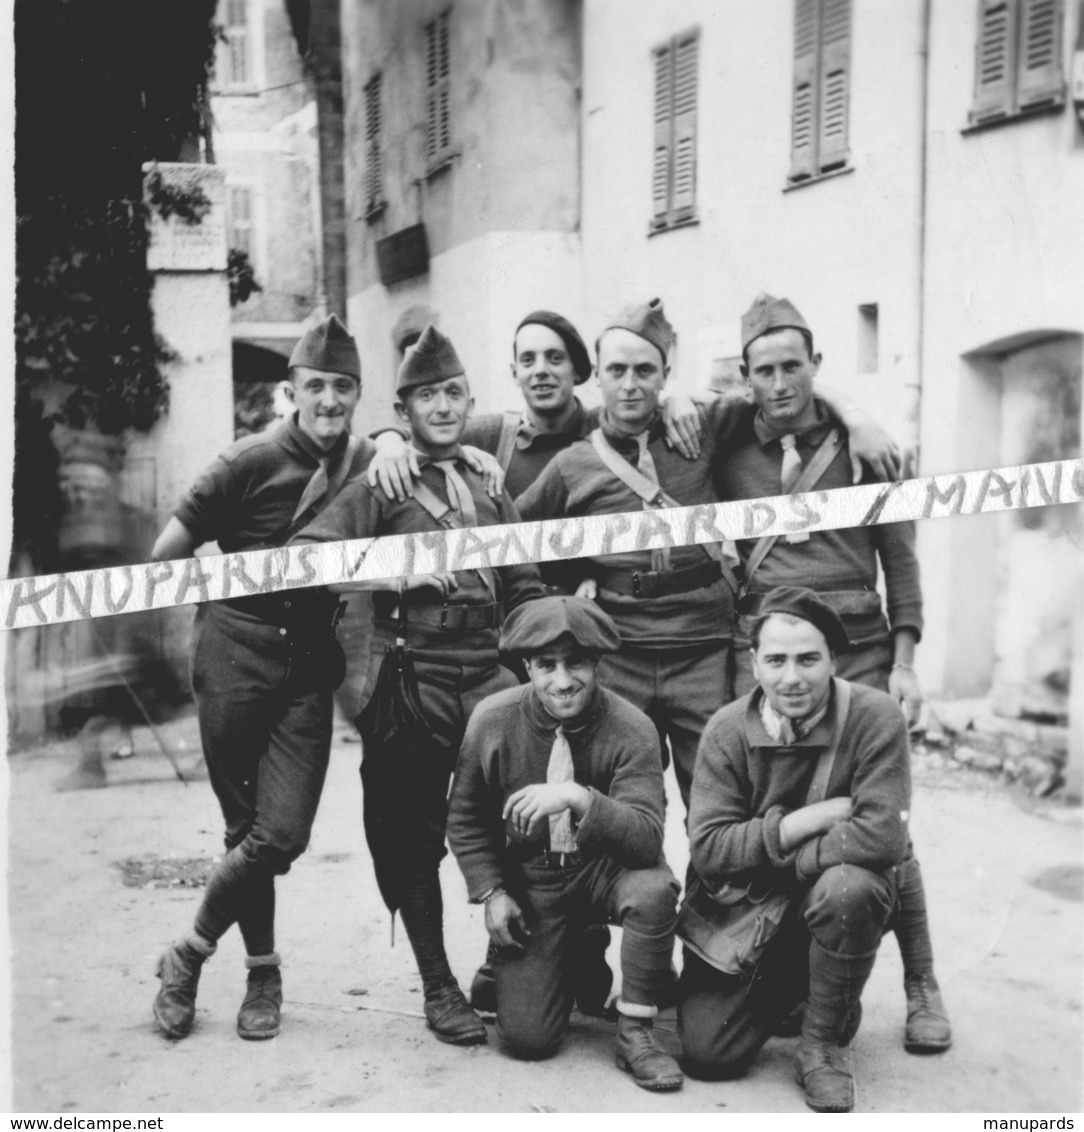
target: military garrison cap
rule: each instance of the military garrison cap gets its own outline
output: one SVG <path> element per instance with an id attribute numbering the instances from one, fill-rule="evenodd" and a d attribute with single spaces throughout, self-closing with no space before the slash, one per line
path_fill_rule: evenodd
<path id="1" fill-rule="evenodd" d="M 564 317 L 551 311 L 540 310 L 529 313 L 516 328 L 516 335 L 526 325 L 537 324 L 547 327 L 556 333 L 564 342 L 576 376 L 575 383 L 582 384 L 590 376 L 592 367 L 587 347 L 575 327 Z"/>
<path id="2" fill-rule="evenodd" d="M 787 298 L 777 298 L 762 291 L 754 300 L 749 310 L 744 313 L 741 320 L 741 339 L 743 352 L 757 338 L 770 331 L 791 328 L 811 334 L 811 330 L 803 317 Z"/>
<path id="3" fill-rule="evenodd" d="M 425 327 L 416 343 L 407 349 L 397 375 L 396 390 L 398 394 L 418 386 L 436 383 L 465 374 L 465 370 L 450 340 L 430 323 Z"/>
<path id="4" fill-rule="evenodd" d="M 664 314 L 662 300 L 654 298 L 646 302 L 637 303 L 626 307 L 613 319 L 607 325 L 605 329 L 625 329 L 647 340 L 659 350 L 665 363 L 668 359 L 674 340 L 674 329 Z"/>
<path id="5" fill-rule="evenodd" d="M 299 366 L 351 376 L 361 381 L 361 364 L 356 342 L 336 315 L 332 314 L 317 325 L 307 330 L 296 345 L 289 359 L 289 367 Z"/>
<path id="6" fill-rule="evenodd" d="M 806 587 L 788 586 L 779 586 L 769 592 L 763 599 L 759 609 L 758 618 L 761 624 L 772 613 L 783 613 L 800 618 L 813 624 L 825 637 L 832 653 L 843 653 L 851 646 L 839 614 L 814 591 Z"/>
<path id="7" fill-rule="evenodd" d="M 564 637 L 568 637 L 581 648 L 592 653 L 615 652 L 620 645 L 620 635 L 611 618 L 592 601 L 567 595 L 556 595 L 538 599 L 517 607 L 505 620 L 501 632 L 499 646 L 502 651 L 525 656 L 545 650 Z"/>

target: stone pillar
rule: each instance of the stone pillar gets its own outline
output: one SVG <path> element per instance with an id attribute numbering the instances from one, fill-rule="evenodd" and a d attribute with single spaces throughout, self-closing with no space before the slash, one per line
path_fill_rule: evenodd
<path id="1" fill-rule="evenodd" d="M 145 190 L 151 201 L 147 269 L 153 276 L 152 304 L 156 331 L 173 358 L 162 366 L 170 386 L 169 409 L 148 434 L 132 436 L 128 456 L 142 459 L 142 467 L 153 469 L 155 507 L 160 530 L 183 493 L 198 475 L 233 439 L 233 386 L 225 207 L 225 171 L 220 167 L 203 164 L 159 163 L 144 166 Z M 184 671 L 191 611 L 167 611 L 163 624 L 163 653 Z M 177 189 L 189 199 L 198 190 L 211 205 L 196 224 L 175 213 L 164 219 L 152 199 L 156 185 L 159 199 L 167 202 Z"/>

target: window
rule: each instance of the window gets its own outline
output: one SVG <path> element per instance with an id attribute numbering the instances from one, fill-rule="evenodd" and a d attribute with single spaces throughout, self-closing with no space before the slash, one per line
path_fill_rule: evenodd
<path id="1" fill-rule="evenodd" d="M 1065 100 L 1061 58 L 1062 0 L 980 0 L 979 23 L 976 51 L 974 102 L 968 118 L 972 125 L 998 120 L 1035 110 L 1062 106 Z"/>
<path id="2" fill-rule="evenodd" d="M 254 189 L 248 185 L 228 185 L 227 190 L 227 221 L 228 247 L 245 253 L 249 258 L 250 263 L 255 260 L 256 247 L 254 213 Z"/>
<path id="3" fill-rule="evenodd" d="M 255 85 L 252 56 L 252 45 L 248 16 L 248 0 L 222 0 L 219 9 L 224 25 L 222 31 L 224 42 L 220 43 L 218 53 L 218 74 L 222 90 L 252 89 Z"/>
<path id="4" fill-rule="evenodd" d="M 800 182 L 846 167 L 849 159 L 848 130 L 850 90 L 851 4 L 848 0 L 795 0 L 794 70 L 792 104 L 792 132 L 790 182 Z"/>
<path id="5" fill-rule="evenodd" d="M 857 362 L 857 373 L 862 374 L 876 374 L 879 370 L 879 310 L 877 302 L 858 305 Z"/>
<path id="6" fill-rule="evenodd" d="M 378 72 L 364 88 L 365 131 L 364 211 L 368 215 L 376 212 L 384 207 L 382 149 L 382 133 L 381 76 Z"/>
<path id="7" fill-rule="evenodd" d="M 451 155 L 450 108 L 450 60 L 449 41 L 451 9 L 447 9 L 426 26 L 427 104 L 427 163 L 430 169 L 446 162 Z"/>
<path id="8" fill-rule="evenodd" d="M 653 214 L 652 227 L 658 230 L 696 219 L 696 149 L 699 31 L 695 29 L 671 39 L 654 50 L 655 85 L 654 147 L 652 181 Z"/>

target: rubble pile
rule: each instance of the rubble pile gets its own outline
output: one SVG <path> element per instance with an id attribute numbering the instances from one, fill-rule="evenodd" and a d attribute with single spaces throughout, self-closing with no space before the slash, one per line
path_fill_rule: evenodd
<path id="1" fill-rule="evenodd" d="M 966 767 L 1017 785 L 1034 797 L 1049 798 L 1064 789 L 1069 727 L 999 716 L 992 711 L 988 699 L 937 702 L 928 706 L 922 723 L 912 735 L 912 747 L 917 767 L 949 770 Z"/>

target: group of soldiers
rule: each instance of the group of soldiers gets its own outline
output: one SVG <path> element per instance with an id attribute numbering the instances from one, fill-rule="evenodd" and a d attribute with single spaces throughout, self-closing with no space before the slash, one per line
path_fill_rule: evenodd
<path id="1" fill-rule="evenodd" d="M 283 991 L 275 935 L 275 881 L 305 849 L 329 762 L 333 689 L 343 676 L 343 655 L 333 635 L 339 593 L 374 588 L 369 692 L 381 688 L 380 671 L 408 646 L 428 743 L 393 801 L 401 831 L 391 851 L 370 843 L 385 896 L 401 917 L 422 978 L 426 1024 L 441 1041 L 467 1045 L 487 1040 L 482 1013 L 493 1013 L 503 1049 L 520 1059 L 556 1053 L 573 1008 L 601 1013 L 611 992 L 607 923 L 621 927 L 616 1063 L 648 1090 L 678 1089 L 685 1073 L 709 1080 L 740 1075 L 772 1033 L 799 1033 L 798 1077 L 811 1108 L 847 1112 L 855 1105 L 849 1046 L 860 1021 L 860 998 L 883 933 L 894 931 L 903 957 L 908 1051 L 944 1051 L 952 1037 L 934 973 L 922 878 L 907 831 L 910 796 L 908 730 L 922 702 L 912 663 L 923 620 L 912 523 L 739 541 L 735 546 L 667 546 L 543 565 L 507 566 L 241 597 L 200 606 L 193 643 L 192 679 L 208 771 L 226 821 L 226 853 L 211 876 L 191 929 L 161 954 L 154 1019 L 171 1039 L 190 1033 L 201 966 L 233 922 L 243 934 L 248 978 L 237 1029 L 244 1039 L 277 1035 Z M 471 382 L 451 340 L 430 324 L 407 350 L 395 380 L 400 427 L 365 438 L 350 426 L 362 393 L 357 344 L 334 315 L 304 335 L 291 356 L 287 393 L 297 412 L 267 432 L 235 442 L 192 486 L 154 545 L 155 560 L 183 557 L 213 540 L 223 552 L 775 496 L 899 476 L 898 451 L 873 420 L 840 393 L 813 388 L 821 360 L 808 325 L 790 301 L 760 294 L 740 321 L 746 395 L 664 396 L 675 337 L 659 299 L 628 306 L 603 327 L 592 355 L 572 323 L 550 310 L 528 313 L 513 334 L 511 371 L 525 404 L 521 412 L 473 416 Z M 685 888 L 718 911 L 731 899 L 789 893 L 788 913 L 751 970 L 736 973 L 718 961 L 711 913 L 689 932 L 679 884 L 663 858 L 664 769 L 672 760 L 692 853 Z M 446 956 L 439 866 L 448 844 L 458 860 L 472 902 L 484 905 L 489 949 L 466 998 Z M 675 1060 L 652 1026 L 660 1006 L 677 1003 L 681 1054 Z M 595 371 L 602 407 L 588 411 L 574 393 Z M 685 942 L 680 978 L 673 963 L 675 934 Z"/>

